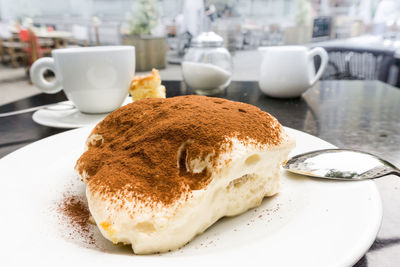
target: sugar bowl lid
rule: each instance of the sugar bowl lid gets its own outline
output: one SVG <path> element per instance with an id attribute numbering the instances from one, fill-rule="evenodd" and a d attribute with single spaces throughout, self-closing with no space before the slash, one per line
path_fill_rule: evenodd
<path id="1" fill-rule="evenodd" d="M 224 40 L 222 37 L 217 34 L 213 32 L 202 32 L 202 33 L 195 37 L 191 42 L 191 46 L 194 47 L 219 47 L 223 46 Z"/>

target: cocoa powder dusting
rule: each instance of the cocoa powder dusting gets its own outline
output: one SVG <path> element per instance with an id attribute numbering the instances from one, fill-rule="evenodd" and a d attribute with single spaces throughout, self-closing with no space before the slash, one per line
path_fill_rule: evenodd
<path id="1" fill-rule="evenodd" d="M 88 245 L 94 245 L 95 243 L 94 237 L 90 230 L 90 226 L 89 221 L 90 213 L 86 202 L 77 196 L 64 196 L 62 202 L 58 203 L 58 209 L 65 218 L 70 227 L 73 233 L 70 233 L 70 238 L 73 238 L 73 234 L 77 235 Z"/>
<path id="2" fill-rule="evenodd" d="M 98 191 L 104 196 L 121 197 L 120 193 L 125 191 L 124 196 L 128 192 L 136 198 L 144 200 L 148 199 L 168 205 L 188 191 L 200 189 L 206 186 L 210 181 L 210 169 L 204 168 L 200 173 L 194 173 L 189 163 L 194 159 L 205 160 L 209 154 L 209 159 L 215 168 L 216 160 L 220 154 L 229 150 L 231 145 L 227 138 L 235 137 L 246 142 L 254 142 L 261 145 L 278 145 L 281 141 L 281 126 L 276 119 L 269 114 L 252 105 L 217 98 L 189 95 L 163 99 L 156 98 L 140 100 L 125 106 L 113 112 L 94 128 L 92 134 L 102 135 L 103 141 L 88 143 L 88 149 L 78 161 L 76 167 L 81 176 L 84 170 L 88 175 L 87 182 L 92 191 Z"/>

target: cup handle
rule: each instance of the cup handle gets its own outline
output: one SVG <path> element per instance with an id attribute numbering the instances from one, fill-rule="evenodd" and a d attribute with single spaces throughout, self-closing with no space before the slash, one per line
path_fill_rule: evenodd
<path id="1" fill-rule="evenodd" d="M 310 86 L 313 86 L 319 79 L 323 73 L 327 65 L 329 58 L 328 54 L 324 48 L 320 47 L 316 47 L 308 52 L 308 55 L 311 61 L 315 56 L 320 56 L 321 60 L 321 63 L 318 71 L 315 76 L 311 81 Z"/>
<path id="2" fill-rule="evenodd" d="M 41 58 L 35 61 L 32 65 L 30 69 L 30 76 L 32 81 L 35 86 L 45 93 L 52 94 L 56 93 L 62 90 L 62 86 L 60 81 L 57 75 L 55 70 L 54 59 L 49 57 L 44 57 L 46 58 Z M 50 82 L 45 79 L 43 75 L 46 70 L 51 70 L 55 74 L 55 78 L 54 80 Z"/>

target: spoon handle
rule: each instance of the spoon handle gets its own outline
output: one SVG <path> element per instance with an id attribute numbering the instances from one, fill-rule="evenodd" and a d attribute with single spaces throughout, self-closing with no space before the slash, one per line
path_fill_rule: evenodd
<path id="1" fill-rule="evenodd" d="M 4 113 L 0 113 L 0 118 L 5 117 L 17 115 L 31 112 L 44 108 L 51 106 L 52 105 L 41 105 L 43 106 L 39 106 L 25 109 L 16 111 L 8 112 Z"/>
<path id="2" fill-rule="evenodd" d="M 21 110 L 3 113 L 0 113 L 0 118 L 5 117 L 17 115 L 31 112 L 42 109 L 50 109 L 53 107 L 61 106 L 63 105 L 67 107 L 63 108 L 62 109 L 62 110 L 66 110 L 75 108 L 75 106 L 71 104 L 67 103 L 67 101 L 65 101 L 61 102 L 52 104 L 43 105 L 30 108 L 23 109 Z M 59 110 L 60 108 L 56 109 Z"/>
<path id="3" fill-rule="evenodd" d="M 396 175 L 400 177 L 400 170 L 394 170 L 392 174 Z"/>
<path id="4" fill-rule="evenodd" d="M 400 177 L 400 170 L 387 166 L 381 166 L 374 168 L 360 175 L 359 178 L 369 178 L 373 177 L 374 178 L 379 178 L 388 175 L 392 174 L 396 175 Z"/>

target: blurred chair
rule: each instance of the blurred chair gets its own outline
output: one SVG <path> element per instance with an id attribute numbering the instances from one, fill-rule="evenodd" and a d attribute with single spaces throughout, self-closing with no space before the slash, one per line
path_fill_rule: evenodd
<path id="1" fill-rule="evenodd" d="M 344 46 L 342 47 L 333 47 L 329 46 L 327 47 L 323 47 L 328 53 L 329 57 L 329 61 L 325 71 L 320 80 L 379 80 L 384 82 L 388 82 L 391 67 L 395 64 L 394 51 L 376 49 L 349 47 Z M 316 67 L 319 68 L 319 58 L 316 58 Z"/>
<path id="2" fill-rule="evenodd" d="M 7 39 L 0 38 L 0 54 L 1 62 L 4 64 L 10 62 L 11 62 L 12 66 L 16 68 L 17 67 L 19 66 L 18 62 L 18 58 L 24 57 L 23 56 L 20 52 L 21 46 L 20 48 L 20 43 L 19 45 L 17 40 L 16 42 L 13 37 L 11 37 Z"/>
<path id="3" fill-rule="evenodd" d="M 9 25 L 4 23 L 0 23 L 0 53 L 1 63 L 5 63 L 9 61 L 13 66 L 14 67 L 19 67 L 18 59 L 23 59 L 26 55 L 26 54 L 23 50 L 23 46 L 25 45 L 21 43 L 17 37 L 12 34 L 9 28 Z M 8 61 L 5 60 L 7 59 Z"/>
<path id="4" fill-rule="evenodd" d="M 27 54 L 27 56 L 25 59 L 25 66 L 28 70 L 32 64 L 39 58 L 40 58 L 44 55 L 51 55 L 51 48 L 49 47 L 43 47 L 39 45 L 39 42 L 37 37 L 34 33 L 33 31 L 25 29 L 20 29 L 19 33 L 19 37 L 22 43 L 25 43 L 26 45 L 24 48 Z"/>
<path id="5" fill-rule="evenodd" d="M 89 30 L 87 26 L 84 26 L 75 24 L 73 25 L 72 26 L 72 31 L 73 39 L 71 40 L 74 45 L 84 46 L 88 46 L 89 34 Z"/>
<path id="6" fill-rule="evenodd" d="M 7 24 L 1 23 L 0 24 L 0 54 L 1 62 L 4 63 L 6 54 L 6 48 L 7 48 L 4 43 L 5 42 L 7 42 L 12 36 Z"/>

